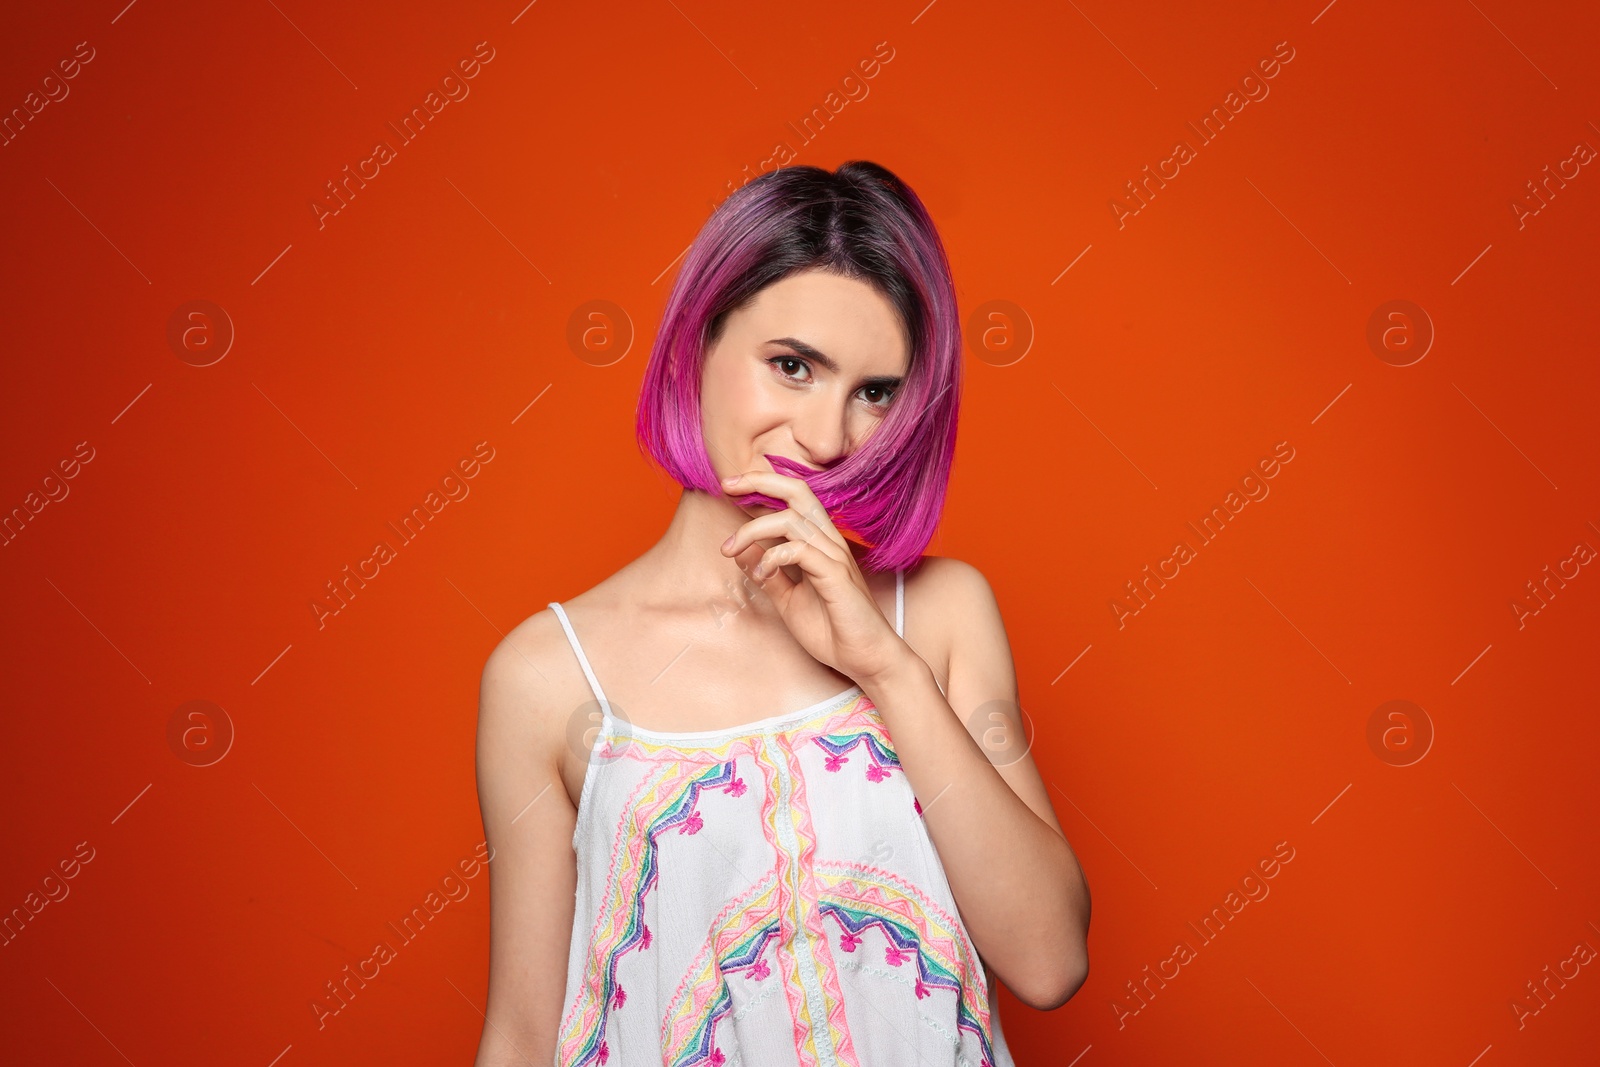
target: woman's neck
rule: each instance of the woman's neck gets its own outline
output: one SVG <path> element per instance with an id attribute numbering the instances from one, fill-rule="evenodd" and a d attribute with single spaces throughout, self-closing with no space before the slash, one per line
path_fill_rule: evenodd
<path id="1" fill-rule="evenodd" d="M 768 614 L 759 582 L 747 575 L 768 548 L 780 543 L 780 539 L 766 538 L 747 546 L 736 558 L 721 553 L 722 542 L 754 518 L 773 513 L 773 509 L 758 505 L 742 508 L 726 496 L 684 488 L 670 523 L 659 540 L 636 559 L 630 569 L 637 568 L 631 597 L 636 603 L 660 606 L 722 602 L 731 597 L 740 604 L 746 601 L 761 615 Z M 858 562 L 866 549 L 855 541 L 845 539 Z"/>
<path id="2" fill-rule="evenodd" d="M 753 567 L 765 549 L 757 545 L 748 546 L 737 558 L 723 555 L 720 545 L 750 520 L 771 512 L 765 507 L 740 508 L 731 498 L 685 487 L 671 521 L 660 539 L 640 557 L 647 586 L 640 591 L 647 602 L 698 601 L 729 595 L 730 590 L 759 587 L 740 567 Z"/>

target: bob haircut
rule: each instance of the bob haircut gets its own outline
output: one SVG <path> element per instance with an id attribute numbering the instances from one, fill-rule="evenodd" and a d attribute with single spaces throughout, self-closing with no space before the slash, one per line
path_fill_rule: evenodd
<path id="1" fill-rule="evenodd" d="M 667 302 L 641 386 L 635 429 L 640 447 L 682 486 L 721 495 L 723 491 L 705 449 L 700 406 L 705 353 L 719 339 L 728 314 L 750 302 L 762 289 L 795 273 L 817 268 L 873 285 L 895 308 L 911 342 L 907 372 L 882 419 L 860 447 L 822 471 L 813 471 L 786 457 L 766 454 L 776 472 L 805 480 L 841 532 L 848 530 L 870 546 L 862 567 L 875 572 L 915 565 L 932 537 L 943 506 L 955 444 L 961 380 L 961 335 L 954 286 L 942 242 L 923 203 L 901 179 L 877 163 L 851 160 L 832 172 L 809 164 L 777 169 L 742 186 L 712 213 L 690 247 Z M 784 510 L 788 503 L 759 493 L 741 495 L 736 502 Z"/>

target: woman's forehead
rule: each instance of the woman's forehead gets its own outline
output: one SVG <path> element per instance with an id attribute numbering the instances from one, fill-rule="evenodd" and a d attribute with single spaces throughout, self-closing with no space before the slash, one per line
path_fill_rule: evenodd
<path id="1" fill-rule="evenodd" d="M 902 374 L 910 354 L 904 327 L 893 305 L 880 291 L 864 281 L 820 271 L 809 271 L 789 276 L 761 290 L 738 314 L 738 328 L 745 339 L 759 344 L 793 338 L 840 365 L 863 373 Z"/>

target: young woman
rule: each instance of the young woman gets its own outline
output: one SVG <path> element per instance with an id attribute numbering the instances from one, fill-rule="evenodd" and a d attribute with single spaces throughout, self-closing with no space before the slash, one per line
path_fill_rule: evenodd
<path id="1" fill-rule="evenodd" d="M 1012 1064 L 995 1007 L 995 976 L 1026 1004 L 1045 1011 L 1065 1003 L 1087 976 L 1088 887 L 1019 733 L 1016 678 L 995 597 L 977 569 L 951 558 L 924 556 L 942 505 L 954 443 L 960 379 L 959 315 L 943 247 L 919 198 L 884 167 L 857 161 L 838 168 L 785 167 L 743 186 L 713 214 L 685 257 L 644 376 L 637 423 L 641 445 L 684 489 L 673 518 L 657 543 L 596 586 L 528 618 L 493 651 L 483 671 L 477 757 L 482 814 L 492 850 L 490 992 L 477 1064 L 758 1067 Z"/>

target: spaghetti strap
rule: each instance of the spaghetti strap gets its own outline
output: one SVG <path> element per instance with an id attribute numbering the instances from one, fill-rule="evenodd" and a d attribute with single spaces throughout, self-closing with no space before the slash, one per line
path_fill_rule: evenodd
<path id="1" fill-rule="evenodd" d="M 557 602 L 549 602 L 547 606 L 553 609 L 578 660 L 593 693 L 601 708 L 603 718 L 609 721 L 612 717 L 610 705 L 603 693 L 597 678 L 562 605 Z"/>
<path id="2" fill-rule="evenodd" d="M 897 635 L 903 637 L 904 609 L 904 569 L 896 569 L 896 615 L 895 628 Z"/>
<path id="3" fill-rule="evenodd" d="M 904 637 L 904 569 L 896 570 L 896 619 L 895 626 L 897 635 Z M 945 684 L 936 678 L 936 683 L 942 695 L 948 695 Z"/>
<path id="4" fill-rule="evenodd" d="M 577 658 L 594 696 L 601 707 L 603 716 L 608 719 L 612 718 L 610 705 L 565 611 L 560 602 L 550 602 L 546 605 L 554 611 Z M 904 569 L 896 569 L 896 606 L 895 629 L 897 635 L 904 638 Z"/>
<path id="5" fill-rule="evenodd" d="M 909 1060 L 880 1054 L 912 1035 L 923 1067 L 1014 1067 L 991 984 L 963 919 L 888 725 L 873 700 L 858 685 L 808 707 L 725 729 L 664 733 L 632 726 L 619 706 L 591 748 L 572 832 L 575 884 L 559 1027 L 551 1064 L 597 1067 L 602 1059 L 625 1064 L 878 1064 Z M 741 700 L 700 692 L 699 715 L 724 706 L 747 716 L 765 714 L 772 696 L 764 674 Z M 882 620 L 905 630 L 905 576 L 896 570 L 894 607 L 878 599 Z M 921 637 L 943 654 L 951 630 L 930 605 Z M 884 844 L 862 860 L 862 841 Z M 569 626 L 568 639 L 582 662 L 585 656 Z M 880 571 L 871 582 L 876 595 L 886 583 Z"/>

